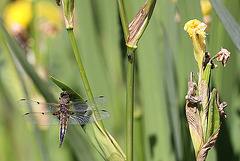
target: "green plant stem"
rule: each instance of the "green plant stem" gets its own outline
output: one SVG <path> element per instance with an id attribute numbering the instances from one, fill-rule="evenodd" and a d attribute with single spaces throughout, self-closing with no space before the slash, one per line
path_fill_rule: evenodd
<path id="1" fill-rule="evenodd" d="M 135 55 L 132 48 L 127 47 L 127 53 L 131 55 L 131 60 L 130 58 L 129 60 L 127 56 L 127 79 L 126 104 L 126 157 L 127 161 L 132 161 L 133 159 L 133 122 L 134 102 L 134 71 L 135 59 Z M 119 11 L 121 19 L 122 26 L 124 34 L 125 41 L 126 43 L 129 35 L 129 32 L 126 15 L 125 16 L 125 11 L 124 7 L 123 2 L 122 0 L 118 0 Z"/>
<path id="2" fill-rule="evenodd" d="M 129 50 L 132 50 L 128 48 L 128 53 L 132 55 L 130 60 L 128 57 L 127 60 L 127 81 L 126 105 L 126 118 L 127 116 L 126 125 L 126 147 L 127 153 L 126 151 L 127 157 L 127 161 L 132 161 L 133 159 L 133 122 L 134 104 L 134 74 L 135 58 L 135 54 Z"/>
<path id="3" fill-rule="evenodd" d="M 123 6 L 123 1 L 121 0 L 116 1 L 118 2 L 119 11 L 122 24 L 122 26 L 124 34 L 125 41 L 127 41 L 127 39 L 129 35 L 128 25 L 127 20 L 125 13 L 124 4 Z"/>
<path id="4" fill-rule="evenodd" d="M 87 94 L 90 100 L 91 99 L 93 98 L 93 95 L 87 78 L 82 62 L 78 49 L 75 38 L 73 31 L 73 28 L 70 28 L 68 29 L 67 30 L 71 43 L 75 57 L 75 58 L 77 62 L 78 67 L 83 81 L 84 86 L 86 90 Z M 100 127 L 104 129 L 104 126 L 101 120 L 99 121 L 98 122 L 100 126 Z"/>
<path id="5" fill-rule="evenodd" d="M 91 99 L 93 98 L 93 96 L 88 80 L 83 66 L 81 58 L 79 54 L 78 48 L 76 42 L 75 37 L 73 31 L 73 29 L 67 29 L 67 30 L 71 43 L 75 57 L 75 59 L 76 59 L 79 70 L 82 77 L 84 86 L 86 90 L 87 94 L 90 100 Z"/>

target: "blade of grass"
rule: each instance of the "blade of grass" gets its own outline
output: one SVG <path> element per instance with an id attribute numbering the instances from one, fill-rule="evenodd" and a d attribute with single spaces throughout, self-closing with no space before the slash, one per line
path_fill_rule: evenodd
<path id="1" fill-rule="evenodd" d="M 238 49 L 240 52 L 240 28 L 239 24 L 238 24 L 230 13 L 224 5 L 220 0 L 210 0 L 211 3 L 213 8 L 218 16 L 222 24 L 232 40 L 235 45 Z"/>
<path id="2" fill-rule="evenodd" d="M 21 49 L 17 43 L 17 42 L 14 41 L 5 28 L 1 20 L 0 22 L 1 34 L 8 45 L 8 47 L 12 54 L 14 54 L 27 74 L 33 81 L 34 83 L 37 87 L 39 91 L 48 102 L 52 102 L 55 100 L 53 96 L 46 85 L 47 83 L 42 80 L 36 72 L 32 66 L 27 60 L 22 49 Z"/>
<path id="3" fill-rule="evenodd" d="M 12 64 L 13 65 L 15 64 L 14 61 L 13 57 L 12 57 L 14 54 L 17 55 L 16 52 L 19 54 L 21 54 L 21 49 L 16 42 L 15 43 L 2 25 L 2 30 L 0 30 L 1 41 L 7 52 L 10 56 L 9 57 Z M 46 148 L 43 143 L 42 136 L 38 127 L 36 125 L 34 128 L 34 133 L 36 136 L 39 149 L 40 149 L 42 160 L 46 161 L 50 160 L 49 159 L 46 152 Z M 25 84 L 21 75 L 18 75 L 18 76 L 20 80 L 20 84 L 21 84 L 23 89 L 25 93 L 27 98 L 28 98 L 28 92 L 27 94 L 26 84 Z M 1 91 L 7 96 L 9 92 L 11 93 L 11 91 L 7 91 L 6 92 L 5 88 L 2 88 Z M 30 65 L 24 58 L 20 56 L 24 62 L 24 63 L 28 64 L 26 66 Z M 16 66 L 14 66 L 16 71 L 14 72 L 18 73 L 17 72 Z M 36 74 L 34 70 L 31 71 L 31 72 Z M 9 99 L 5 99 L 9 102 L 10 105 L 10 101 L 7 100 Z M 1 79 L 0 81 L 0 87 L 1 85 Z M 3 34 L 4 31 L 6 35 Z M 15 49 L 18 47 L 19 47 L 19 49 Z M 5 38 L 7 37 L 8 39 Z M 13 50 L 14 49 L 16 50 Z"/>

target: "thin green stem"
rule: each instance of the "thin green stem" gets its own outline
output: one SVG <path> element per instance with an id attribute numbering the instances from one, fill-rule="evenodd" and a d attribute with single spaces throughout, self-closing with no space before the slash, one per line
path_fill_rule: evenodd
<path id="1" fill-rule="evenodd" d="M 134 73 L 135 57 L 134 50 L 128 47 L 127 48 L 127 53 L 129 54 L 130 58 L 127 57 L 127 78 L 126 105 L 126 157 L 127 161 L 132 161 L 133 159 L 133 122 L 134 102 Z M 124 31 L 125 42 L 127 42 L 128 36 L 129 36 L 129 32 L 126 15 L 125 16 L 125 11 L 124 7 L 123 2 L 122 0 L 118 0 L 119 11 L 121 19 L 123 31 Z"/>
<path id="2" fill-rule="evenodd" d="M 120 16 L 122 24 L 122 29 L 123 27 L 125 41 L 127 41 L 127 39 L 129 35 L 128 25 L 126 16 L 124 7 L 123 2 L 122 0 L 118 0 L 118 4 Z"/>
<path id="3" fill-rule="evenodd" d="M 91 99 L 93 98 L 93 95 L 87 78 L 82 62 L 78 49 L 75 38 L 73 31 L 73 30 L 74 29 L 71 28 L 67 29 L 67 30 L 71 43 L 75 57 L 75 58 L 77 62 L 78 67 L 83 81 L 84 86 L 86 90 L 87 94 L 90 100 Z M 100 127 L 104 129 L 104 126 L 101 120 L 99 121 L 98 122 L 100 126 Z"/>
<path id="4" fill-rule="evenodd" d="M 86 90 L 87 94 L 90 100 L 91 99 L 93 98 L 93 96 L 88 80 L 83 66 L 81 58 L 79 54 L 78 48 L 76 42 L 75 37 L 73 31 L 73 29 L 67 29 L 67 30 L 71 43 L 75 57 L 75 59 L 76 59 L 79 70 L 82 77 L 84 86 Z"/>
<path id="5" fill-rule="evenodd" d="M 127 161 L 132 161 L 133 159 L 133 122 L 134 104 L 134 74 L 135 58 L 135 54 L 130 51 L 132 49 L 128 49 L 128 52 L 131 56 L 131 58 L 127 58 L 127 82 L 126 107 L 126 118 L 127 116 L 126 125 L 126 139 Z"/>

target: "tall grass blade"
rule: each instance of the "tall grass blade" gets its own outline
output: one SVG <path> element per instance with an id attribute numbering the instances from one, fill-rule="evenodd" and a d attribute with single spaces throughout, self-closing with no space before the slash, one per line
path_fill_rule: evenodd
<path id="1" fill-rule="evenodd" d="M 14 41 L 5 28 L 1 20 L 0 22 L 0 28 L 1 36 L 3 36 L 5 40 L 8 45 L 9 49 L 16 57 L 22 66 L 25 71 L 33 81 L 37 87 L 40 92 L 48 102 L 52 102 L 55 100 L 53 96 L 47 87 L 45 82 L 40 78 L 32 66 L 27 60 L 25 56 L 23 51 L 17 43 L 18 42 Z"/>
<path id="2" fill-rule="evenodd" d="M 218 16 L 222 24 L 232 40 L 235 45 L 238 49 L 240 52 L 240 27 L 239 25 L 227 9 L 224 5 L 220 0 L 210 0 L 211 4 L 212 4 L 213 8 Z"/>

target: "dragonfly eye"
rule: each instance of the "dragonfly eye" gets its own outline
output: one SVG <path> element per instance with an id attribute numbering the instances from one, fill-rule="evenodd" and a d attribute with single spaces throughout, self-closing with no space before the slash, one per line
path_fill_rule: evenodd
<path id="1" fill-rule="evenodd" d="M 60 94 L 60 98 L 58 99 L 65 98 L 69 98 L 69 94 L 65 91 Z"/>

